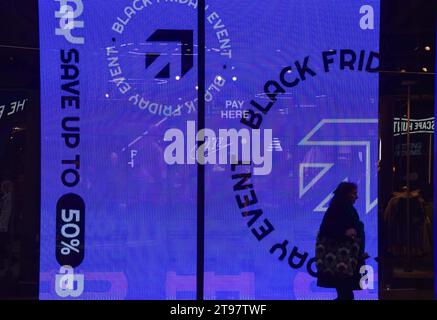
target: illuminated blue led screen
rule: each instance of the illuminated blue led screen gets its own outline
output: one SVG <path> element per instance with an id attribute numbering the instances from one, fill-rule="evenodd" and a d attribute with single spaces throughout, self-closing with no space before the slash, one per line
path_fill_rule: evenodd
<path id="1" fill-rule="evenodd" d="M 434 118 L 437 113 L 437 94 L 436 96 L 437 88 L 437 81 L 433 80 L 435 81 L 434 102 L 435 103 L 434 108 Z M 437 258 L 436 249 L 434 246 L 434 274 L 436 273 L 437 269 Z M 434 243 L 436 243 L 437 237 L 437 221 L 434 219 Z M 434 181 L 437 181 L 437 173 L 435 169 L 437 166 L 437 160 L 435 156 L 434 158 Z M 434 295 L 437 300 L 437 277 L 434 277 Z M 434 153 L 437 149 L 436 133 L 434 130 Z M 436 202 L 437 196 L 437 191 L 435 187 L 434 188 L 434 203 Z M 434 206 L 434 216 L 435 218 L 437 210 Z M 437 36 L 437 18 L 435 22 L 436 24 L 436 38 Z M 437 64 L 437 54 L 436 56 L 436 66 Z"/>
<path id="2" fill-rule="evenodd" d="M 122 1 L 40 0 L 40 16 L 42 100 L 41 248 L 40 299 L 196 299 L 197 191 L 197 167 L 194 163 L 193 121 L 197 121 L 198 67 L 197 1 L 131 0 Z M 227 1 L 207 0 L 205 27 L 206 48 L 205 105 L 206 127 L 217 133 L 222 129 L 251 129 L 259 129 L 262 137 L 269 128 L 273 139 L 260 147 L 273 156 L 271 170 L 255 175 L 253 165 L 209 164 L 205 165 L 205 214 L 204 299 L 333 299 L 335 290 L 318 288 L 312 274 L 315 240 L 320 223 L 335 188 L 342 180 L 358 183 L 359 197 L 356 206 L 366 230 L 366 250 L 372 258 L 366 262 L 373 268 L 373 287 L 356 293 L 357 299 L 377 299 L 377 221 L 378 101 L 379 1 L 297 1 Z M 184 164 L 169 164 L 164 158 L 169 142 L 164 135 L 173 128 L 184 134 Z M 218 137 L 209 141 L 216 153 L 229 146 Z M 248 204 L 240 203 L 246 195 Z"/>

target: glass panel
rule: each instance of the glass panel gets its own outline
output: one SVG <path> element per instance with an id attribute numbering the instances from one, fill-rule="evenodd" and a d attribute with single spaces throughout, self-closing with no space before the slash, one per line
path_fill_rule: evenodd
<path id="1" fill-rule="evenodd" d="M 336 291 L 317 287 L 315 279 L 307 269 L 315 270 L 314 258 L 317 232 L 334 190 L 341 181 L 348 181 L 357 183 L 359 196 L 356 208 L 365 227 L 368 276 L 370 277 L 369 288 L 356 293 L 357 299 L 377 299 L 377 238 L 378 84 L 379 18 L 379 1 L 353 2 L 335 1 L 256 1 L 227 1 L 226 7 L 219 1 L 209 1 L 206 13 L 206 83 L 212 94 L 211 101 L 207 101 L 207 117 L 206 126 L 219 135 L 220 129 L 246 130 L 252 146 L 252 162 L 256 153 L 255 146 L 261 147 L 264 163 L 250 166 L 239 165 L 232 169 L 229 163 L 207 166 L 206 198 L 205 267 L 205 299 L 333 299 Z M 253 129 L 260 129 L 262 143 L 258 142 Z M 219 148 L 224 148 L 233 143 L 223 139 Z"/>
<path id="2" fill-rule="evenodd" d="M 197 38 L 197 11 L 192 5 L 147 0 L 131 2 L 109 1 L 40 1 L 40 14 L 42 101 L 42 165 L 41 260 L 40 299 L 47 299 L 79 297 L 85 299 L 195 299 L 196 240 L 196 166 L 167 166 L 164 160 L 164 132 L 170 128 L 185 128 L 187 120 L 194 120 L 193 103 L 197 96 L 197 65 L 193 67 L 193 39 Z M 67 277 L 72 271 L 76 274 L 76 285 Z"/>

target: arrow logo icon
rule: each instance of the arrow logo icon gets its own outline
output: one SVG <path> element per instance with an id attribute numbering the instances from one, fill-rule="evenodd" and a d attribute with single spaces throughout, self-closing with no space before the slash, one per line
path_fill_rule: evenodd
<path id="1" fill-rule="evenodd" d="M 340 126 L 346 124 L 351 124 L 358 125 L 362 124 L 367 125 L 378 125 L 378 119 L 322 119 L 299 143 L 300 146 L 364 146 L 366 149 L 366 157 L 365 161 L 366 169 L 365 168 L 366 176 L 366 190 L 365 199 L 366 213 L 369 213 L 377 204 L 377 198 L 372 200 L 371 197 L 371 190 L 370 186 L 371 180 L 371 171 L 372 169 L 370 156 L 371 154 L 371 141 L 367 140 L 318 140 L 312 138 L 318 132 L 326 125 L 332 124 L 330 125 Z"/>
<path id="2" fill-rule="evenodd" d="M 186 30 L 164 29 L 158 29 L 146 40 L 149 42 L 174 42 L 181 43 L 181 79 L 193 66 L 193 30 Z M 170 63 L 167 63 L 155 76 L 156 79 L 166 79 L 170 78 Z M 159 53 L 146 53 L 146 69 L 150 67 L 157 59 L 161 54 Z"/>

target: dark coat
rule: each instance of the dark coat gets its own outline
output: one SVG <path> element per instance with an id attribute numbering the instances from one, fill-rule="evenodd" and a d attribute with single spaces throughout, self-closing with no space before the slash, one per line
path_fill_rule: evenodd
<path id="1" fill-rule="evenodd" d="M 330 205 L 324 216 L 322 223 L 319 230 L 319 237 L 324 237 L 332 241 L 340 243 L 351 239 L 344 235 L 347 229 L 354 228 L 357 232 L 357 236 L 360 240 L 361 244 L 358 256 L 362 257 L 364 252 L 365 236 L 364 229 L 364 225 L 360 220 L 357 212 L 353 205 L 336 205 L 335 203 Z M 361 275 L 359 274 L 359 270 L 364 263 L 364 259 L 359 259 L 356 267 L 353 276 L 349 277 L 340 277 L 332 275 L 318 275 L 317 285 L 320 287 L 330 288 L 345 287 L 349 287 L 354 290 L 360 290 L 359 282 Z"/>

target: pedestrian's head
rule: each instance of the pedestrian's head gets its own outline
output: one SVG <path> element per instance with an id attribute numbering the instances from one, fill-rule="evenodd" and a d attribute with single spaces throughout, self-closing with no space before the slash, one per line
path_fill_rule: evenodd
<path id="1" fill-rule="evenodd" d="M 331 203 L 340 204 L 354 204 L 358 198 L 357 184 L 350 182 L 341 182 L 337 187 L 334 192 L 334 197 L 331 202 Z"/>

